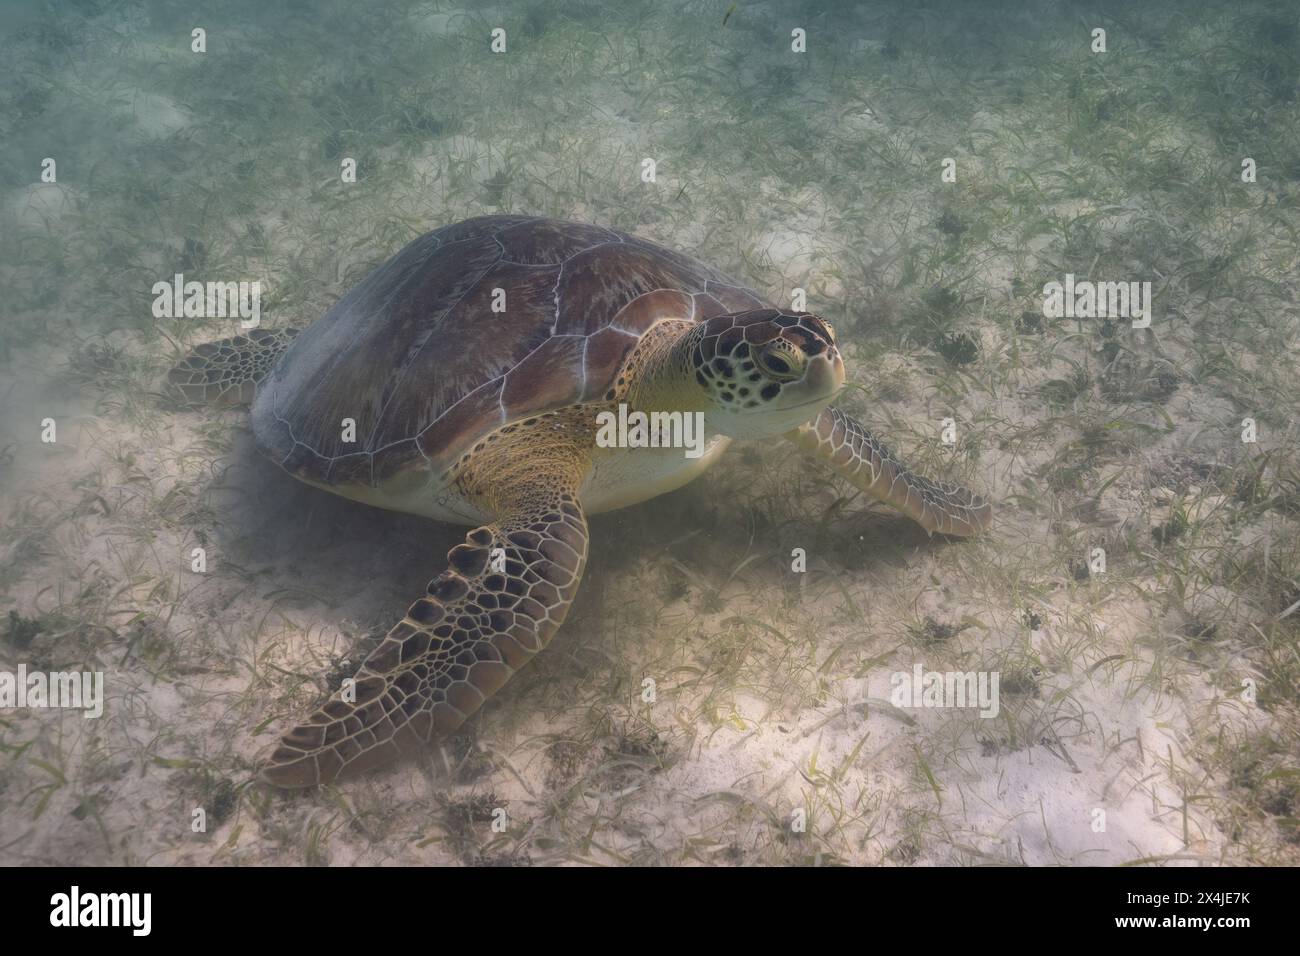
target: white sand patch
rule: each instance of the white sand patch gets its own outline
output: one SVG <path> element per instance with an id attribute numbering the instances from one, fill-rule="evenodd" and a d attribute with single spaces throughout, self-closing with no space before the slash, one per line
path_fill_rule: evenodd
<path id="1" fill-rule="evenodd" d="M 414 32 L 422 36 L 451 36 L 462 32 L 467 28 L 466 15 L 460 12 L 431 11 L 419 9 L 410 14 L 409 21 Z"/>
<path id="2" fill-rule="evenodd" d="M 842 132 L 883 134 L 887 132 L 889 127 L 875 111 L 868 107 L 852 109 L 841 114 L 838 125 Z"/>
<path id="3" fill-rule="evenodd" d="M 1088 718 L 1083 724 L 1088 730 L 1064 743 L 1048 738 L 1050 745 L 1036 745 L 994 758 L 970 757 L 967 765 L 983 770 L 975 780 L 943 772 L 939 778 L 964 811 L 960 825 L 970 833 L 973 845 L 991 855 L 1034 865 L 1066 864 L 1111 865 L 1154 857 L 1195 855 L 1220 835 L 1195 807 L 1187 807 L 1190 851 L 1182 839 L 1184 801 L 1169 775 L 1171 757 L 1177 770 L 1190 769 L 1181 749 L 1186 718 L 1179 701 L 1146 696 L 1125 701 L 1121 686 L 1103 685 L 1075 690 L 1074 699 Z"/>
<path id="4" fill-rule="evenodd" d="M 189 127 L 193 120 L 188 110 L 171 98 L 162 94 L 146 92 L 137 92 L 131 97 L 129 109 L 140 129 L 151 137 L 164 138 Z"/>
<path id="5" fill-rule="evenodd" d="M 186 56 L 199 56 L 192 52 L 186 38 L 156 39 L 138 35 L 132 37 L 129 43 L 125 44 L 123 49 L 128 56 L 142 63 L 153 65 L 170 63 Z"/>
<path id="6" fill-rule="evenodd" d="M 78 198 L 77 192 L 70 187 L 56 183 L 36 183 L 11 191 L 7 209 L 19 226 L 34 228 L 51 228 L 57 225 L 63 217 L 73 209 Z"/>
<path id="7" fill-rule="evenodd" d="M 805 310 L 815 312 L 824 311 L 837 304 L 843 293 L 842 279 L 832 271 L 837 261 L 837 245 L 827 236 L 827 203 L 819 191 L 811 187 L 793 191 L 771 177 L 755 183 L 755 193 L 772 206 L 775 214 L 766 220 L 767 228 L 746 242 L 746 259 L 765 274 L 763 288 L 778 305 L 789 309 L 794 288 L 804 288 L 807 300 Z"/>
<path id="8" fill-rule="evenodd" d="M 1206 356 L 1178 341 L 1182 322 L 1239 306 L 1232 297 L 1203 309 L 1173 282 L 1138 353 L 1157 340 L 1183 377 L 1164 408 L 1178 425 L 1172 433 L 1118 430 L 1119 441 L 1089 443 L 1118 416 L 1163 427 L 1156 409 L 1107 403 L 1096 395 L 1099 353 L 1071 327 L 1022 335 L 1009 324 L 1039 296 L 1011 292 L 1012 277 L 1041 284 L 1062 260 L 1062 229 L 1020 241 L 1031 212 L 1121 233 L 1151 215 L 1182 222 L 1184 197 L 1105 194 L 1063 203 L 1050 167 L 1088 161 L 1040 97 L 1009 103 L 987 73 L 967 78 L 904 36 L 900 61 L 880 63 L 883 35 L 850 20 L 844 33 L 869 38 L 834 74 L 763 73 L 792 65 L 779 3 L 745 7 L 702 39 L 674 16 L 636 36 L 596 18 L 575 30 L 574 69 L 545 63 L 559 28 L 526 37 L 519 11 L 425 3 L 396 29 L 427 49 L 485 51 L 491 25 L 510 32 L 504 72 L 475 100 L 460 69 L 447 71 L 449 126 L 477 134 L 445 137 L 401 171 L 406 145 L 375 144 L 393 188 L 324 203 L 313 186 L 275 190 L 248 178 L 238 223 L 261 222 L 269 249 L 253 275 L 293 279 L 284 308 L 318 315 L 366 264 L 382 261 L 407 234 L 481 210 L 485 181 L 506 170 L 512 208 L 622 226 L 732 272 L 784 306 L 800 284 L 813 311 L 863 290 L 871 299 L 840 332 L 847 348 L 872 357 L 851 369 L 867 423 L 928 475 L 969 481 L 999 501 L 994 531 L 976 542 L 937 542 L 792 458 L 779 441 L 737 449 L 693 489 L 593 522 L 593 544 L 619 568 L 592 564 L 566 627 L 458 736 L 401 765 L 315 793 L 268 793 L 249 781 L 259 760 L 316 701 L 359 635 L 384 632 L 439 570 L 465 530 L 376 511 L 307 488 L 258 456 L 239 412 L 162 412 L 150 403 L 157 376 L 83 387 L 61 369 L 75 348 L 11 349 L 0 390 L 0 575 L 8 605 L 43 628 L 27 651 L 8 640 L 0 609 L 0 667 L 36 653 L 94 657 L 108 672 L 105 719 L 27 712 L 8 720 L 0 776 L 0 863 L 474 863 L 519 848 L 540 863 L 799 863 L 832 858 L 872 865 L 1002 862 L 1110 864 L 1151 857 L 1216 861 L 1252 851 L 1208 823 L 1241 788 L 1224 734 L 1291 726 L 1232 694 L 1244 674 L 1269 679 L 1256 631 L 1294 598 L 1265 592 L 1253 607 L 1237 593 L 1275 570 L 1258 555 L 1291 555 L 1292 518 L 1240 502 L 1222 486 L 1158 477 L 1171 491 L 1156 502 L 1145 479 L 1183 452 L 1196 463 L 1237 461 L 1236 426 L 1277 360 L 1249 352 L 1252 326 L 1286 306 L 1281 294 L 1240 313 L 1240 392 L 1219 386 Z M 752 38 L 739 83 L 805 110 L 809 129 L 836 145 L 816 186 L 718 170 L 717 150 L 766 146 L 733 127 L 707 64 Z M 189 129 L 180 73 L 203 68 L 250 25 L 209 24 L 210 59 L 188 52 L 187 35 L 155 36 L 139 17 L 116 34 L 130 68 L 157 63 L 146 92 L 105 133 L 104 152 Z M 1009 696 L 996 720 L 951 710 L 893 711 L 888 676 L 917 660 L 941 670 L 995 665 L 1021 653 L 1037 667 L 1035 693 Z M 957 317 L 981 342 L 981 363 L 957 370 L 903 337 L 919 296 L 950 285 L 965 303 Z M 183 233 L 240 256 L 248 243 L 218 227 L 173 219 L 113 252 L 137 274 L 163 271 Z M 986 164 L 958 154 L 961 184 L 993 188 L 974 211 L 939 189 L 929 144 L 965 142 Z M 387 90 L 407 82 L 348 38 L 344 50 L 321 50 L 319 76 L 326 83 L 367 62 Z M 496 835 L 479 818 L 458 848 L 451 809 L 475 797 L 509 808 L 509 833 Z M 283 144 L 272 119 L 247 131 L 258 171 L 267 141 L 317 162 L 319 130 Z M 1068 409 L 1047 405 L 1035 388 L 1083 366 L 1094 378 Z M 79 83 L 116 91 L 122 81 L 99 34 Z M 1115 544 L 1109 577 L 1080 581 L 1069 564 L 1096 543 Z M 28 224 L 76 222 L 77 193 L 18 193 L 51 206 Z M 947 625 L 981 622 L 939 646 L 919 644 L 914 627 L 932 615 Z M 1180 503 L 1193 520 L 1183 539 L 1158 546 L 1149 533 Z M 942 201 L 975 230 L 949 248 L 933 229 Z M 994 189 L 1013 166 L 1034 173 L 1043 201 Z M 980 109 L 952 128 L 935 109 L 936 87 Z M 1232 241 L 1233 203 L 1192 220 L 1216 224 L 1203 249 Z M 706 95 L 656 95 L 654 87 L 694 69 Z M 791 584 L 785 535 L 810 548 L 810 573 Z M 1159 147 L 1177 151 L 1196 131 L 1155 117 Z M 89 236 L 90 252 L 66 274 L 99 276 L 108 247 Z M 1281 290 L 1294 248 L 1260 245 Z M 1190 645 L 1183 617 L 1217 621 L 1218 635 Z M 46 448 L 35 437 L 45 414 L 60 419 L 60 445 Z M 958 451 L 936 444 L 940 419 L 957 413 Z M 683 124 L 729 133 L 722 145 L 684 136 Z M 637 183 L 642 156 L 660 158 L 656 186 Z M 1284 459 L 1286 439 L 1265 429 L 1258 449 Z M 661 577 L 675 568 L 688 596 L 667 598 Z M 228 156 L 183 174 L 219 180 Z M 197 805 L 211 812 L 208 834 L 189 830 Z M 638 698 L 645 675 L 661 686 L 653 707 Z M 138 358 L 167 347 L 113 339 Z M 714 552 L 667 544 L 688 530 Z M 875 182 L 879 162 L 918 171 Z M 191 548 L 206 547 L 208 572 L 189 570 Z M 1291 416 L 1295 398 L 1280 387 L 1274 414 Z M 488 765 L 477 777 L 458 769 L 475 754 Z M 992 216 L 993 242 L 970 241 Z M 227 788 L 223 818 L 208 783 Z M 795 810 L 808 812 L 807 834 L 794 832 Z M 66 316 L 98 335 L 96 316 Z M 579 753 L 561 773 L 563 746 Z"/>

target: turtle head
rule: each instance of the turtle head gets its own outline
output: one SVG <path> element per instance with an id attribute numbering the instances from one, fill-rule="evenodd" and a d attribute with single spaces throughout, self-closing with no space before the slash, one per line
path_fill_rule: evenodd
<path id="1" fill-rule="evenodd" d="M 844 367 L 830 323 L 810 313 L 785 313 L 767 309 L 719 316 L 706 320 L 696 329 L 696 343 L 692 354 L 694 381 L 708 393 L 707 418 L 712 429 L 735 439 L 781 434 L 814 418 L 836 395 L 845 381 Z"/>

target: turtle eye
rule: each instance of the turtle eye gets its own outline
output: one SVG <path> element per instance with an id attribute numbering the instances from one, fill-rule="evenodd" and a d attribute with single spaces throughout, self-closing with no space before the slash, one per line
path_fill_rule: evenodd
<path id="1" fill-rule="evenodd" d="M 802 374 L 804 362 L 802 356 L 786 348 L 770 346 L 760 351 L 756 356 L 757 363 L 771 376 L 780 381 L 787 381 L 799 378 Z"/>

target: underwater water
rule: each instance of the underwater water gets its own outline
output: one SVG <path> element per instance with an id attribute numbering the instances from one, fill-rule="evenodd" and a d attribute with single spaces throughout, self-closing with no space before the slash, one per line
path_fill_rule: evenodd
<path id="1" fill-rule="evenodd" d="M 0 7 L 0 815 L 0 864 L 725 864 L 1295 864 L 1300 857 L 1300 448 L 1300 12 L 1292 2 L 531 2 L 503 4 L 80 0 Z M 187 406 L 165 387 L 168 370 L 198 345 L 260 329 L 306 329 L 375 268 L 422 234 L 475 216 L 546 216 L 623 231 L 695 259 L 779 307 L 831 323 L 846 377 L 835 401 L 919 474 L 972 489 L 995 505 L 982 535 L 934 535 L 773 432 L 737 441 L 696 480 L 645 502 L 589 516 L 587 568 L 560 631 L 457 731 L 399 762 L 327 787 L 277 791 L 257 778 L 280 737 L 342 687 L 464 540 L 467 528 L 353 501 L 300 482 L 259 452 L 245 408 Z M 455 376 L 507 347 L 503 339 L 442 336 L 426 351 L 430 376 Z M 172 282 L 248 283 L 237 315 L 189 314 Z M 55 693 L 29 696 L 29 675 L 78 674 Z M 368 385 L 390 394 L 409 379 L 377 366 Z M 595 296 L 570 306 L 593 323 L 608 322 Z"/>

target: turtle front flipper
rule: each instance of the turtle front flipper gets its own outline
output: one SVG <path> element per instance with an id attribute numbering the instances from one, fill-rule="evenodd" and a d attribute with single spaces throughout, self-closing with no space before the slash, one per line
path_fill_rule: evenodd
<path id="1" fill-rule="evenodd" d="M 381 765 L 433 740 L 451 734 L 536 653 L 544 648 L 562 623 L 579 586 L 588 551 L 587 524 L 577 497 L 578 471 L 544 460 L 515 462 L 512 475 L 498 473 L 495 480 L 504 485 L 495 522 L 476 529 L 448 553 L 449 569 L 429 582 L 426 595 L 415 602 L 362 665 L 351 688 L 346 684 L 303 724 L 284 736 L 262 774 L 268 782 L 287 788 L 322 784 Z"/>
<path id="2" fill-rule="evenodd" d="M 167 387 L 183 401 L 198 405 L 238 405 L 252 403 L 257 384 L 266 377 L 299 331 L 291 328 L 270 330 L 256 329 L 244 334 L 198 346 L 170 371 L 167 378 Z"/>
<path id="3" fill-rule="evenodd" d="M 958 536 L 969 536 L 986 530 L 992 522 L 992 506 L 981 497 L 960 486 L 935 482 L 911 472 L 858 421 L 833 406 L 828 406 L 813 421 L 785 434 L 790 440 L 811 457 L 830 465 L 840 476 L 861 490 L 903 512 L 929 531 Z"/>

